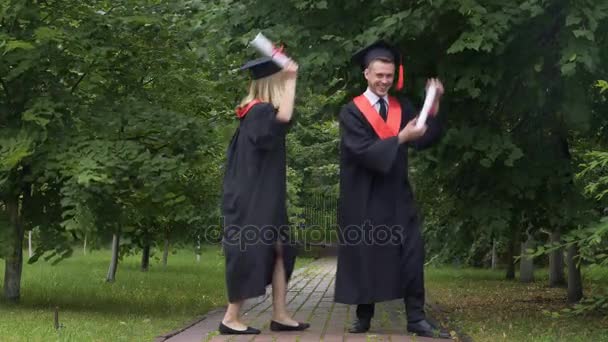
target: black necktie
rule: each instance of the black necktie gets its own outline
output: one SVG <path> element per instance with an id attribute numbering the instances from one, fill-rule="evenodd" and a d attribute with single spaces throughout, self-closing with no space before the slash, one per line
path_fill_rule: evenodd
<path id="1" fill-rule="evenodd" d="M 379 114 L 380 114 L 384 121 L 386 121 L 387 117 L 387 110 L 386 105 L 384 99 L 381 98 L 378 102 L 380 106 Z"/>

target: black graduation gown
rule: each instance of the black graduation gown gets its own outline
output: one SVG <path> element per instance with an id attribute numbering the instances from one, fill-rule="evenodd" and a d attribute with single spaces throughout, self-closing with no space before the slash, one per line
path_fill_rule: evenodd
<path id="1" fill-rule="evenodd" d="M 264 295 L 266 288 L 272 281 L 272 276 L 275 263 L 275 246 L 277 241 L 286 228 L 288 223 L 286 207 L 286 158 L 285 137 L 288 125 L 277 121 L 275 108 L 270 103 L 260 103 L 254 105 L 240 123 L 229 145 L 223 186 L 222 213 L 224 221 L 224 234 L 222 242 L 225 254 L 228 301 L 233 302 Z M 282 246 L 285 269 L 288 281 L 293 271 L 295 260 L 295 248 L 286 241 Z"/>
<path id="2" fill-rule="evenodd" d="M 340 198 L 338 210 L 338 220 L 340 241 L 335 289 L 335 302 L 350 304 L 365 304 L 403 298 L 411 287 L 412 277 L 417 277 L 416 292 L 424 291 L 422 282 L 423 248 L 413 195 L 408 179 L 408 145 L 421 150 L 439 139 L 441 130 L 438 120 L 430 117 L 427 121 L 427 133 L 414 143 L 399 145 L 397 136 L 381 140 L 352 100 L 341 109 L 340 118 L 341 143 L 340 148 Z M 401 130 L 417 114 L 408 100 L 400 100 L 402 111 Z"/>

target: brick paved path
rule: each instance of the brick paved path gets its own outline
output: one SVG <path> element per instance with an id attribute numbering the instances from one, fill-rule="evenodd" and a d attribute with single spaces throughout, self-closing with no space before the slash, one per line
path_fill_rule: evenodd
<path id="1" fill-rule="evenodd" d="M 269 290 L 267 296 L 260 299 L 248 300 L 244 308 L 244 322 L 263 331 L 261 335 L 235 336 L 221 336 L 216 332 L 224 313 L 224 308 L 212 311 L 203 319 L 180 332 L 175 332 L 163 337 L 159 337 L 156 341 L 177 342 L 207 342 L 230 341 L 234 342 L 251 341 L 259 342 L 284 341 L 304 342 L 311 341 L 337 342 L 348 341 L 447 341 L 406 335 L 406 322 L 402 301 L 398 300 L 377 305 L 376 312 L 370 331 L 366 334 L 350 334 L 346 332 L 354 317 L 355 306 L 333 303 L 333 294 L 336 266 L 336 261 L 333 257 L 315 261 L 305 268 L 297 270 L 291 280 L 287 296 L 288 310 L 294 314 L 294 319 L 311 323 L 311 328 L 302 332 L 286 332 L 276 333 L 269 330 L 272 307 L 272 300 Z"/>

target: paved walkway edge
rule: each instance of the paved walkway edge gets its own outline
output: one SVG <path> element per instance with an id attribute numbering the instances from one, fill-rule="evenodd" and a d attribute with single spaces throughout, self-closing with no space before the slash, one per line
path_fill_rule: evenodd
<path id="1" fill-rule="evenodd" d="M 217 308 L 212 309 L 203 315 L 180 328 L 165 334 L 157 336 L 153 342 L 163 342 L 195 326 L 203 321 L 209 317 L 223 312 L 226 310 L 226 306 L 222 306 Z M 297 277 L 309 267 L 309 265 L 305 265 L 302 267 L 297 269 L 293 271 L 292 278 Z M 269 295 L 268 293 L 264 296 L 268 297 Z"/>
<path id="2" fill-rule="evenodd" d="M 225 306 L 220 308 L 212 309 L 204 315 L 180 328 L 170 332 L 163 335 L 158 336 L 153 342 L 163 342 L 189 329 L 211 316 L 225 310 Z"/>

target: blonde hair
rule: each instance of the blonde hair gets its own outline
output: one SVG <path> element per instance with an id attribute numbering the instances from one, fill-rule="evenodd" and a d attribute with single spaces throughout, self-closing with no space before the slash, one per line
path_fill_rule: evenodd
<path id="1" fill-rule="evenodd" d="M 240 109 L 255 99 L 272 104 L 277 109 L 283 95 L 284 85 L 282 73 L 276 73 L 272 75 L 252 81 L 249 87 L 249 92 L 247 96 L 245 96 L 239 105 Z"/>

